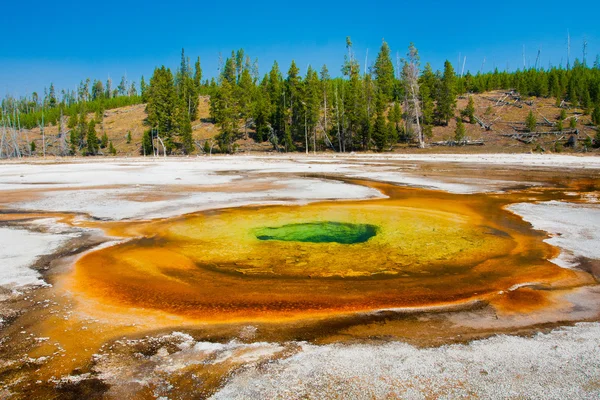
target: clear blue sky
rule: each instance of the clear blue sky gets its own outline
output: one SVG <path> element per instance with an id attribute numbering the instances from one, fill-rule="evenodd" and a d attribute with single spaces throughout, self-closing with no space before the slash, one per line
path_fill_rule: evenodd
<path id="1" fill-rule="evenodd" d="M 459 53 L 467 57 L 466 69 L 477 72 L 486 58 L 485 69 L 522 67 L 522 48 L 524 44 L 527 62 L 533 65 L 540 46 L 542 66 L 566 64 L 566 38 L 568 29 L 572 40 L 571 58 L 581 57 L 584 36 L 588 42 L 588 60 L 593 61 L 600 50 L 600 0 L 584 0 L 569 2 L 549 0 L 541 2 L 523 0 L 485 1 L 345 1 L 309 0 L 291 3 L 279 1 L 126 1 L 30 1 L 3 2 L 0 14 L 0 94 L 22 95 L 34 91 L 42 92 L 52 81 L 58 89 L 75 87 L 79 81 L 86 78 L 119 81 L 122 74 L 137 82 L 143 73 L 147 79 L 155 66 L 177 67 L 182 46 L 191 58 L 201 57 L 205 77 L 216 76 L 219 53 L 226 57 L 232 49 L 243 48 L 253 59 L 258 56 L 261 73 L 267 72 L 275 58 L 285 72 L 293 58 L 304 73 L 308 63 L 318 68 L 325 62 L 332 75 L 339 73 L 345 50 L 345 36 L 352 36 L 356 55 L 363 65 L 368 48 L 369 64 L 373 61 L 384 37 L 394 53 L 404 54 L 409 43 L 413 41 L 419 49 L 423 63 L 428 62 L 437 70 L 447 58 L 458 68 Z"/>

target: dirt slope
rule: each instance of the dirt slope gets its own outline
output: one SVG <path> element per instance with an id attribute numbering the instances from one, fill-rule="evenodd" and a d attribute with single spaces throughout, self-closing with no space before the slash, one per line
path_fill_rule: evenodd
<path id="1" fill-rule="evenodd" d="M 559 143 L 564 144 L 570 135 L 548 135 L 529 143 L 523 143 L 504 135 L 516 133 L 515 128 L 521 128 L 517 123 L 523 123 L 532 109 L 539 123 L 545 123 L 544 116 L 548 121 L 556 122 L 560 114 L 560 109 L 553 98 L 536 98 L 524 99 L 515 105 L 499 103 L 497 100 L 505 97 L 505 90 L 473 95 L 477 116 L 487 124 L 491 124 L 491 130 L 485 130 L 478 124 L 465 124 L 467 139 L 472 140 L 483 140 L 485 144 L 481 146 L 470 146 L 448 147 L 432 146 L 425 149 L 417 149 L 412 145 L 399 144 L 394 146 L 394 152 L 464 152 L 468 153 L 491 152 L 529 152 L 533 150 L 551 152 L 561 151 L 570 152 L 582 151 L 583 139 L 587 136 L 594 137 L 597 129 L 590 125 L 590 117 L 584 114 L 582 109 L 566 109 L 567 118 L 563 123 L 565 129 L 569 129 L 569 118 L 577 118 L 577 127 L 580 133 L 578 142 L 579 146 L 575 149 L 556 147 L 554 142 L 559 138 Z M 145 124 L 146 115 L 144 103 L 106 111 L 102 123 L 97 126 L 98 138 L 105 131 L 117 150 L 119 156 L 138 156 L 143 132 L 148 128 Z M 192 123 L 194 141 L 198 144 L 196 153 L 202 153 L 200 146 L 207 140 L 218 134 L 218 128 L 210 121 L 209 104 L 209 97 L 202 96 L 199 105 L 199 118 Z M 60 146 L 57 126 L 50 126 L 45 129 L 46 139 L 46 155 L 56 155 Z M 249 138 L 238 140 L 239 152 L 265 152 L 272 151 L 272 146 L 268 143 L 256 143 Z M 453 140 L 456 122 L 452 120 L 448 126 L 434 127 L 433 136 L 428 142 Z M 42 155 L 42 136 L 39 128 L 24 132 L 24 140 L 36 142 L 37 151 L 32 155 Z M 468 98 L 464 97 L 457 100 L 457 114 L 467 106 Z M 548 126 L 539 125 L 537 130 L 546 131 L 555 129 Z M 131 132 L 132 140 L 128 144 L 127 140 L 127 132 Z M 506 98 L 509 102 L 514 103 L 514 99 Z M 90 114 L 89 119 L 94 118 L 94 114 Z"/>

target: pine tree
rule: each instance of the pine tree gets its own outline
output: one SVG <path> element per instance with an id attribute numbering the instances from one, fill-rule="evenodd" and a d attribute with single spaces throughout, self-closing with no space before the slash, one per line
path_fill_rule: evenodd
<path id="1" fill-rule="evenodd" d="M 299 70 L 294 60 L 292 60 L 288 73 L 286 81 L 286 95 L 288 107 L 287 108 L 288 121 L 290 133 L 292 140 L 299 140 L 304 137 L 303 123 L 304 121 L 304 109 L 301 98 L 302 97 L 301 78 L 299 74 Z"/>
<path id="2" fill-rule="evenodd" d="M 402 117 L 402 112 L 400 106 L 400 102 L 396 101 L 391 108 L 388 115 L 388 119 L 390 123 L 393 128 L 393 132 L 390 131 L 389 138 L 391 143 L 396 143 L 400 139 L 401 133 L 401 125 L 400 125 Z"/>
<path id="3" fill-rule="evenodd" d="M 525 124 L 526 128 L 528 132 L 534 132 L 536 129 L 537 121 L 535 116 L 531 110 L 530 110 L 526 119 Z"/>
<path id="4" fill-rule="evenodd" d="M 563 131 L 564 127 L 563 125 L 563 121 L 562 120 L 558 120 L 557 124 L 556 125 L 556 130 L 559 131 Z"/>
<path id="5" fill-rule="evenodd" d="M 564 121 L 567 117 L 567 115 L 566 110 L 562 109 L 561 109 L 559 117 L 559 120 Z"/>
<path id="6" fill-rule="evenodd" d="M 247 137 L 247 127 L 252 116 L 255 84 L 252 79 L 249 68 L 244 67 L 241 73 L 241 76 L 239 80 L 239 84 L 236 89 L 237 93 L 236 96 L 239 102 L 239 109 L 244 125 L 244 136 Z"/>
<path id="7" fill-rule="evenodd" d="M 390 54 L 390 49 L 387 43 L 383 39 L 381 48 L 375 63 L 373 71 L 375 76 L 376 83 L 378 88 L 381 92 L 386 103 L 392 99 L 394 87 L 394 69 Z"/>
<path id="8" fill-rule="evenodd" d="M 109 142 L 108 137 L 105 131 L 104 131 L 102 136 L 101 138 L 101 142 L 100 147 L 103 149 L 107 147 Z"/>
<path id="9" fill-rule="evenodd" d="M 374 141 L 378 151 L 382 151 L 387 148 L 389 131 L 384 114 L 385 110 L 384 102 L 385 94 L 379 91 L 377 94 L 376 105 L 376 117 L 372 135 Z"/>
<path id="10" fill-rule="evenodd" d="M 130 144 L 132 140 L 131 131 L 128 131 L 126 138 L 126 143 L 129 144 Z"/>
<path id="11" fill-rule="evenodd" d="M 466 117 L 470 118 L 469 119 L 469 123 L 473 124 L 476 122 L 475 119 L 474 114 L 475 110 L 473 97 L 469 95 L 469 98 L 467 106 L 463 112 L 462 114 Z"/>
<path id="12" fill-rule="evenodd" d="M 177 95 L 180 101 L 178 105 L 181 109 L 186 111 L 188 119 L 192 121 L 197 119 L 198 105 L 199 101 L 198 88 L 191 73 L 191 69 L 185 56 L 184 48 L 182 49 L 180 66 L 177 72 L 175 82 L 176 80 Z"/>
<path id="13" fill-rule="evenodd" d="M 194 150 L 195 147 L 193 141 L 191 124 L 188 118 L 185 118 L 181 130 L 182 148 L 185 154 L 191 154 Z"/>
<path id="14" fill-rule="evenodd" d="M 198 57 L 195 63 L 194 80 L 194 81 L 198 94 L 201 90 L 202 82 L 201 84 L 202 76 L 202 72 L 200 60 L 200 57 Z"/>
<path id="15" fill-rule="evenodd" d="M 140 83 L 140 92 L 143 104 L 144 103 L 146 103 L 148 101 L 147 96 L 147 85 L 145 81 L 144 76 L 142 75 Z"/>
<path id="16" fill-rule="evenodd" d="M 30 150 L 33 154 L 36 150 L 36 145 L 34 141 L 31 141 L 30 146 Z"/>
<path id="17" fill-rule="evenodd" d="M 152 135 L 150 130 L 148 130 L 143 133 L 141 148 L 140 150 L 140 154 L 147 156 L 149 155 L 153 155 L 153 150 L 154 152 L 152 141 Z"/>
<path id="18" fill-rule="evenodd" d="M 430 93 L 430 86 L 425 84 L 420 86 L 420 91 L 422 106 L 422 130 L 424 137 L 431 138 L 433 134 L 434 114 L 434 107 L 435 109 L 434 101 Z M 407 138 L 408 141 L 411 138 Z"/>
<path id="19" fill-rule="evenodd" d="M 78 129 L 79 123 L 78 117 L 78 113 L 76 112 L 71 116 L 69 117 L 67 126 L 70 131 L 70 142 L 71 154 L 75 154 L 79 146 L 80 138 L 80 133 Z"/>
<path id="20" fill-rule="evenodd" d="M 115 147 L 114 146 L 112 141 L 110 141 L 109 144 L 109 153 L 114 156 L 115 156 L 117 152 Z"/>
<path id="21" fill-rule="evenodd" d="M 151 127 L 157 130 L 160 136 L 164 141 L 167 152 L 171 152 L 174 147 L 173 136 L 177 122 L 176 108 L 178 107 L 177 95 L 172 74 L 170 69 L 163 67 L 155 69 L 147 91 L 147 105 L 148 121 Z"/>
<path id="22" fill-rule="evenodd" d="M 440 123 L 440 124 L 447 125 L 450 120 L 454 115 L 454 111 L 456 106 L 456 78 L 454 70 L 450 62 L 446 61 L 444 65 L 444 72 L 441 81 L 438 94 L 436 106 L 436 114 Z"/>
<path id="23" fill-rule="evenodd" d="M 571 129 L 576 129 L 577 127 L 577 120 L 575 118 L 571 118 L 569 124 Z"/>
<path id="24" fill-rule="evenodd" d="M 98 151 L 98 139 L 96 134 L 95 127 L 96 124 L 94 120 L 91 120 L 88 126 L 87 137 L 86 136 L 87 148 L 87 155 L 96 155 Z"/>
<path id="25" fill-rule="evenodd" d="M 238 110 L 238 106 L 235 101 L 234 90 L 235 86 L 230 83 L 228 79 L 223 79 L 219 88 L 211 99 L 211 112 L 216 124 L 220 128 L 220 132 L 216 137 L 220 151 L 224 153 L 229 153 L 233 152 L 233 142 L 237 139 L 238 129 L 238 122 L 237 118 L 239 114 Z"/>
<path id="26" fill-rule="evenodd" d="M 593 111 L 591 117 L 593 125 L 600 126 L 600 103 L 598 104 L 597 104 Z"/>
<path id="27" fill-rule="evenodd" d="M 51 83 L 50 86 L 48 97 L 47 106 L 50 108 L 55 108 L 57 105 L 57 101 L 56 97 L 55 90 L 53 83 Z"/>
<path id="28" fill-rule="evenodd" d="M 454 140 L 459 144 L 463 144 L 465 137 L 466 133 L 464 125 L 462 121 L 462 119 L 457 117 L 456 120 L 457 124 L 455 130 L 455 135 Z"/>

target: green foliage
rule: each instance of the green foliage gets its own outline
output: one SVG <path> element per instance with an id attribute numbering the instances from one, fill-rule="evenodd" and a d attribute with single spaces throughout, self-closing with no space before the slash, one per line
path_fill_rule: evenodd
<path id="1" fill-rule="evenodd" d="M 140 154 L 147 156 L 149 155 L 153 155 L 153 153 L 152 134 L 150 130 L 146 130 L 143 134 L 140 152 Z"/>
<path id="2" fill-rule="evenodd" d="M 457 126 L 456 124 L 455 132 L 454 141 L 460 144 L 465 140 L 466 134 L 465 126 L 464 125 L 461 118 L 456 118 Z"/>
<path id="3" fill-rule="evenodd" d="M 469 96 L 467 107 L 463 110 L 461 114 L 466 117 L 469 118 L 469 123 L 473 124 L 476 122 L 474 114 L 475 110 L 473 97 Z"/>
<path id="4" fill-rule="evenodd" d="M 561 109 L 559 117 L 559 120 L 563 121 L 567 118 L 567 114 L 565 109 Z"/>
<path id="5" fill-rule="evenodd" d="M 30 146 L 30 150 L 32 153 L 36 151 L 36 145 L 34 141 L 31 141 Z"/>
<path id="6" fill-rule="evenodd" d="M 591 118 L 593 124 L 597 126 L 600 126 L 600 103 L 598 104 L 597 104 L 592 113 Z"/>
<path id="7" fill-rule="evenodd" d="M 444 65 L 444 72 L 440 83 L 436 105 L 436 114 L 440 124 L 447 125 L 451 118 L 453 117 L 456 106 L 456 78 L 453 67 L 449 61 L 446 61 Z"/>
<path id="8" fill-rule="evenodd" d="M 385 93 L 379 92 L 377 96 L 376 115 L 375 123 L 373 129 L 372 137 L 375 143 L 376 147 L 378 151 L 382 151 L 386 149 L 388 144 L 388 138 L 389 130 L 386 122 L 384 113 L 385 109 L 384 103 Z"/>
<path id="9" fill-rule="evenodd" d="M 575 118 L 571 118 L 569 122 L 569 127 L 572 129 L 576 129 L 577 127 L 577 120 Z"/>
<path id="10" fill-rule="evenodd" d="M 525 122 L 526 130 L 529 132 L 534 132 L 536 129 L 537 121 L 535 116 L 531 110 L 530 110 L 526 118 Z"/>
<path id="11" fill-rule="evenodd" d="M 115 147 L 114 146 L 112 141 L 110 141 L 109 144 L 109 153 L 113 156 L 115 156 L 117 153 L 117 151 Z"/>
<path id="12" fill-rule="evenodd" d="M 308 149 L 334 148 L 338 151 L 368 150 L 373 147 L 382 151 L 398 139 L 424 141 L 415 135 L 418 121 L 425 136 L 432 136 L 433 125 L 446 125 L 456 114 L 456 93 L 477 93 L 499 89 L 517 89 L 522 96 L 555 96 L 558 105 L 564 100 L 575 106 L 581 105 L 585 113 L 590 113 L 593 124 L 600 125 L 600 68 L 590 68 L 577 60 L 569 70 L 558 68 L 533 68 L 511 72 L 495 70 L 491 72 L 457 77 L 451 63 L 445 62 L 443 71 L 433 71 L 428 63 L 420 74 L 418 52 L 412 44 L 400 77 L 396 77 L 389 47 L 384 40 L 371 70 L 362 69 L 354 53 L 352 41 L 346 38 L 346 53 L 339 77 L 331 77 L 325 66 L 319 75 L 310 65 L 303 77 L 294 61 L 283 76 L 276 61 L 269 73 L 259 80 L 256 60 L 253 64 L 242 49 L 230 53 L 230 57 L 219 63 L 221 73 L 218 78 L 204 81 L 199 57 L 192 65 L 182 49 L 181 62 L 175 73 L 164 67 L 155 69 L 149 83 L 141 76 L 138 94 L 135 84 L 123 78 L 116 87 L 110 79 L 104 81 L 85 79 L 75 90 L 58 92 L 52 84 L 41 96 L 36 93 L 18 99 L 8 96 L 2 100 L 3 123 L 19 121 L 22 128 L 32 128 L 41 124 L 58 124 L 61 114 L 67 117 L 72 155 L 88 151 L 88 115 L 95 114 L 96 123 L 100 123 L 105 110 L 145 102 L 148 115 L 148 125 L 164 142 L 168 152 L 190 153 L 194 146 L 191 136 L 191 126 L 196 119 L 200 94 L 210 95 L 210 113 L 218 129 L 217 143 L 219 151 L 231 153 L 236 149 L 235 141 L 250 135 L 258 142 L 269 140 L 277 151 L 294 151 L 296 147 L 305 148 L 305 132 L 308 139 Z M 460 113 L 464 120 L 474 124 L 475 109 L 473 99 L 469 97 L 469 104 Z M 152 134 L 148 133 L 141 149 L 152 153 Z M 561 109 L 560 121 L 566 121 L 567 113 Z M 111 145 L 103 135 L 102 149 Z M 493 114 L 492 107 L 487 107 L 486 116 Z M 131 132 L 127 132 L 127 143 L 131 143 Z M 569 120 L 570 127 L 576 126 L 576 121 Z M 566 123 L 556 122 L 559 129 Z M 530 123 L 528 129 L 536 130 Z"/>
<path id="13" fill-rule="evenodd" d="M 563 131 L 564 127 L 563 125 L 563 121 L 562 120 L 558 120 L 557 124 L 556 125 L 556 130 L 559 131 Z"/>
<path id="14" fill-rule="evenodd" d="M 394 69 L 390 54 L 390 49 L 388 45 L 385 41 L 382 41 L 382 45 L 373 69 L 377 86 L 385 101 L 388 102 L 392 99 L 394 87 Z"/>
<path id="15" fill-rule="evenodd" d="M 101 138 L 101 141 L 100 148 L 105 149 L 108 145 L 109 140 L 107 135 L 106 132 L 103 132 L 103 134 Z"/>
<path id="16" fill-rule="evenodd" d="M 86 135 L 87 149 L 87 155 L 96 155 L 98 151 L 98 139 L 96 134 L 95 127 L 96 124 L 94 120 L 91 120 L 88 126 L 87 137 Z"/>
<path id="17" fill-rule="evenodd" d="M 190 121 L 186 118 L 184 121 L 181 132 L 181 137 L 182 147 L 184 154 L 190 154 L 194 151 L 195 147 L 193 142 L 192 133 L 192 129 Z"/>
<path id="18" fill-rule="evenodd" d="M 172 73 L 170 69 L 163 67 L 155 69 L 147 91 L 147 103 L 146 110 L 148 114 L 148 122 L 151 128 L 157 130 L 164 142 L 168 153 L 174 148 L 173 138 L 172 137 L 177 123 L 176 116 L 176 109 L 178 105 L 177 94 Z"/>

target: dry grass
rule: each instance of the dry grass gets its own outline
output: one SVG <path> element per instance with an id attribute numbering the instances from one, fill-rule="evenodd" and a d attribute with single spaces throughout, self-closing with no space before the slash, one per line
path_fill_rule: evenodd
<path id="1" fill-rule="evenodd" d="M 515 132 L 509 122 L 523 122 L 531 109 L 539 122 L 544 122 L 543 116 L 553 122 L 557 121 L 560 111 L 553 98 L 531 98 L 532 106 L 523 103 L 523 108 L 506 105 L 498 105 L 489 99 L 502 97 L 504 91 L 495 91 L 482 94 L 474 94 L 475 114 L 487 122 L 493 123 L 491 131 L 486 131 L 477 124 L 465 124 L 467 138 L 473 140 L 484 140 L 485 146 L 447 147 L 432 147 L 425 149 L 417 149 L 411 145 L 396 145 L 394 152 L 471 153 L 510 152 L 529 152 L 535 149 L 538 144 L 547 151 L 551 152 L 555 150 L 553 141 L 557 139 L 553 136 L 542 139 L 537 143 L 525 144 L 502 135 Z M 102 123 L 97 126 L 98 137 L 105 131 L 117 150 L 119 156 L 138 156 L 143 133 L 148 128 L 145 122 L 147 116 L 144 103 L 106 111 Z M 192 122 L 193 136 L 196 143 L 201 145 L 205 141 L 216 136 L 219 131 L 210 118 L 209 96 L 201 96 L 198 109 L 198 119 Z M 566 109 L 568 119 L 563 124 L 565 129 L 569 128 L 569 118 L 577 117 L 577 127 L 580 131 L 580 138 L 596 136 L 596 130 L 590 124 L 590 117 L 583 114 L 582 109 Z M 267 142 L 258 144 L 249 138 L 242 138 L 236 142 L 240 152 L 271 152 L 273 147 Z M 448 126 L 433 127 L 433 137 L 428 142 L 451 140 L 454 136 L 456 123 L 453 119 Z M 58 130 L 56 126 L 46 127 L 46 155 L 56 154 L 59 144 L 57 136 Z M 42 139 L 40 128 L 24 132 L 28 142 L 35 141 L 38 155 L 41 155 Z M 468 97 L 457 100 L 457 114 L 467 106 Z M 127 143 L 127 132 L 131 132 L 131 143 Z M 549 127 L 539 127 L 539 130 L 549 130 Z M 563 151 L 571 152 L 579 150 L 565 149 Z M 88 119 L 94 118 L 94 114 L 89 114 Z M 562 141 L 565 142 L 569 137 L 565 136 Z M 195 149 L 198 154 L 202 149 Z"/>

